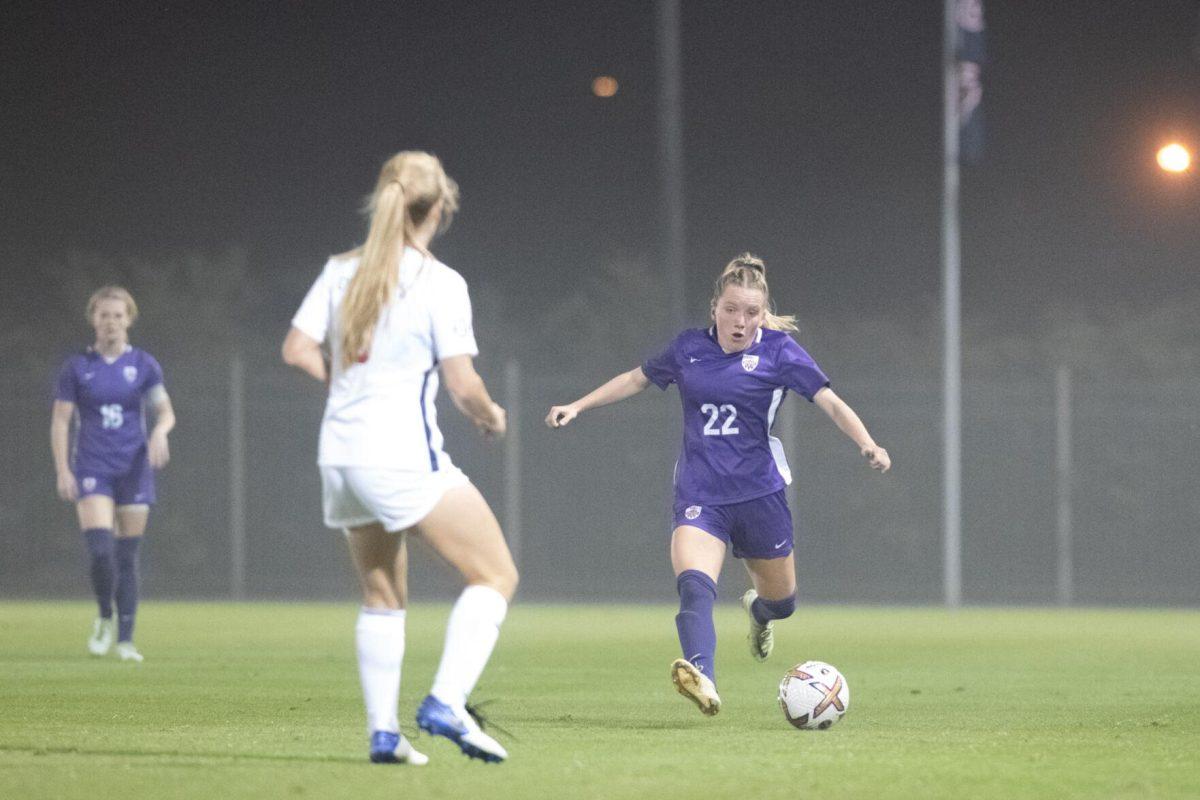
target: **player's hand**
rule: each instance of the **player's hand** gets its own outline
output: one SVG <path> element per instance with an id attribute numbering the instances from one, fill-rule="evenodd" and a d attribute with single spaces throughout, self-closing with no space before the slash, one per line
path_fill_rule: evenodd
<path id="1" fill-rule="evenodd" d="M 476 420 L 476 425 L 486 438 L 491 439 L 502 439 L 506 433 L 507 427 L 507 415 L 505 409 L 493 402 L 492 415 L 492 419 L 482 419 Z"/>
<path id="2" fill-rule="evenodd" d="M 151 467 L 155 469 L 162 469 L 169 461 L 170 456 L 167 435 L 155 433 L 151 435 L 148 445 L 148 456 Z"/>
<path id="3" fill-rule="evenodd" d="M 579 410 L 575 404 L 563 406 L 553 406 L 545 419 L 546 424 L 552 428 L 558 428 L 566 426 L 579 414 Z"/>
<path id="4" fill-rule="evenodd" d="M 874 444 L 865 446 L 861 449 L 861 453 L 867 460 L 871 468 L 879 471 L 885 473 L 890 469 L 891 463 L 890 457 L 887 451 L 882 447 Z"/>
<path id="5" fill-rule="evenodd" d="M 78 486 L 75 476 L 69 471 L 58 472 L 57 479 L 57 493 L 61 500 L 71 502 L 75 502 L 78 498 Z"/>

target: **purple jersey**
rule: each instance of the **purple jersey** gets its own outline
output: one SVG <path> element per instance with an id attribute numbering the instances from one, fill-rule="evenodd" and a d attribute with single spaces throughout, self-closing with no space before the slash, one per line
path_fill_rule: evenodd
<path id="1" fill-rule="evenodd" d="M 760 328 L 754 344 L 742 351 L 726 354 L 717 342 L 715 329 L 686 329 L 662 353 L 646 361 L 641 368 L 649 380 L 664 390 L 670 383 L 678 384 L 683 410 L 683 442 L 675 473 L 675 501 L 701 505 L 737 503 L 775 493 L 791 482 L 781 442 L 769 433 L 788 388 L 810 400 L 829 381 L 814 361 L 787 333 Z"/>
<path id="2" fill-rule="evenodd" d="M 110 475 L 119 475 L 129 472 L 137 460 L 146 458 L 146 433 L 143 415 L 143 398 L 146 393 L 163 382 L 161 367 L 153 357 L 139 349 L 130 347 L 112 362 L 90 348 L 84 353 L 73 356 L 64 363 L 59 375 L 55 399 L 75 404 L 79 423 L 74 458 L 75 472 L 87 471 Z"/>

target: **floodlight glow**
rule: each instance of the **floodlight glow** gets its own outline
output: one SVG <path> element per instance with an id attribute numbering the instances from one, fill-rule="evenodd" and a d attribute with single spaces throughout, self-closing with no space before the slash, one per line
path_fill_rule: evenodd
<path id="1" fill-rule="evenodd" d="M 611 76 L 603 75 L 595 78 L 592 83 L 592 91 L 595 96 L 603 98 L 608 98 L 614 96 L 618 90 L 618 82 Z"/>
<path id="2" fill-rule="evenodd" d="M 1191 161 L 1191 156 L 1188 150 L 1182 145 L 1178 143 L 1171 143 L 1161 148 L 1157 153 L 1157 162 L 1164 171 L 1179 173 L 1189 169 Z"/>

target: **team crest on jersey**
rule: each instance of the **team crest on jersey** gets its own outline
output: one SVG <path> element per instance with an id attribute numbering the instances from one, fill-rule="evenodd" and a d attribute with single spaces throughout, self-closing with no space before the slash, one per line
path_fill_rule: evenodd
<path id="1" fill-rule="evenodd" d="M 134 366 L 125 366 L 123 370 L 123 375 L 127 382 L 132 384 L 137 379 L 137 368 Z"/>
<path id="2" fill-rule="evenodd" d="M 744 370 L 749 371 L 754 371 L 759 363 L 759 355 L 744 355 L 741 362 Z"/>
<path id="3" fill-rule="evenodd" d="M 93 477 L 85 477 L 82 481 L 82 487 L 85 492 L 89 492 L 93 491 L 96 487 L 97 480 Z"/>
<path id="4" fill-rule="evenodd" d="M 701 506 L 693 505 L 685 509 L 684 515 L 687 520 L 695 520 L 700 514 L 702 509 Z"/>

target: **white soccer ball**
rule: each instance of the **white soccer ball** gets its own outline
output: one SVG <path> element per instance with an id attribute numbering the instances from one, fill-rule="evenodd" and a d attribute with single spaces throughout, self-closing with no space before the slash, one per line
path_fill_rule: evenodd
<path id="1" fill-rule="evenodd" d="M 779 703 L 785 717 L 791 725 L 799 729 L 826 729 L 840 719 L 848 710 L 850 698 L 848 685 L 844 677 L 835 667 L 821 661 L 807 661 L 795 666 L 784 675 L 779 687 Z"/>

